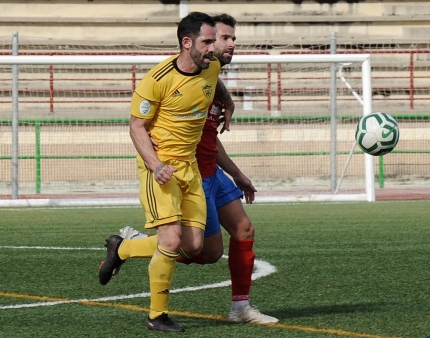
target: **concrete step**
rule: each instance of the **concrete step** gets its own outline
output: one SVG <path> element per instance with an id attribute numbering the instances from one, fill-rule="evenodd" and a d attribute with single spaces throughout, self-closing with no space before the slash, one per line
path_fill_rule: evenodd
<path id="1" fill-rule="evenodd" d="M 299 4 L 282 1 L 259 2 L 242 0 L 231 2 L 206 0 L 187 3 L 188 11 L 204 11 L 210 14 L 228 13 L 236 17 L 238 42 L 260 44 L 313 44 L 325 38 L 328 44 L 330 32 L 336 32 L 347 40 L 352 38 L 370 43 L 379 40 L 405 42 L 409 39 L 427 41 L 430 31 L 430 4 L 425 1 L 370 1 L 348 4 L 342 1 L 323 4 L 313 1 L 304 1 Z M 107 43 L 147 44 L 162 46 L 177 46 L 176 28 L 180 18 L 180 6 L 174 4 L 164 5 L 159 1 L 93 1 L 52 1 L 48 2 L 8 1 L 1 1 L 2 18 L 0 26 L 0 36 L 7 36 L 16 31 L 27 40 L 36 41 L 41 39 L 60 40 L 66 43 L 82 40 L 90 41 L 94 44 Z"/>

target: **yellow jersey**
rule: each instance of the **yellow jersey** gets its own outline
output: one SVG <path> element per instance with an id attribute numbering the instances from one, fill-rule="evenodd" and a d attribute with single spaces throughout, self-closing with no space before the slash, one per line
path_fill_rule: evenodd
<path id="1" fill-rule="evenodd" d="M 203 127 L 207 117 L 207 113 L 214 97 L 217 82 L 221 67 L 220 62 L 216 59 L 211 62 L 209 67 L 196 73 L 185 73 L 179 70 L 176 62 L 179 54 L 168 58 L 151 69 L 139 83 L 132 97 L 131 108 L 131 114 L 139 118 L 150 119 L 149 129 L 151 135 L 158 144 L 158 154 L 168 157 L 180 159 L 194 159 L 197 145 L 200 140 Z"/>

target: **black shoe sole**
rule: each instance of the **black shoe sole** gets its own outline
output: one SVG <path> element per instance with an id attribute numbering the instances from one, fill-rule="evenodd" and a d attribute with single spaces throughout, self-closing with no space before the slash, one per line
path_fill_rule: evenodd
<path id="1" fill-rule="evenodd" d="M 149 330 L 151 330 L 163 332 L 185 332 L 185 329 L 180 325 L 169 318 L 168 320 L 163 322 L 163 321 L 158 318 L 158 317 L 152 320 L 148 317 L 146 319 L 146 325 Z"/>
<path id="2" fill-rule="evenodd" d="M 104 241 L 106 242 L 105 246 L 107 249 L 106 259 L 100 264 L 99 269 L 99 281 L 102 285 L 106 285 L 112 278 L 114 269 L 122 265 L 125 261 L 121 260 L 118 255 L 118 248 L 121 243 L 123 239 L 119 236 L 113 235 Z"/>

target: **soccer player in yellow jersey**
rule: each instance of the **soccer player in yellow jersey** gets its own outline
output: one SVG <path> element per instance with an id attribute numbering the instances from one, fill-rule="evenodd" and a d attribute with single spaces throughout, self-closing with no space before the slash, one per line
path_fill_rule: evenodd
<path id="1" fill-rule="evenodd" d="M 181 20 L 177 32 L 180 48 L 180 54 L 168 58 L 148 72 L 137 87 L 131 102 L 130 136 L 137 151 L 137 167 L 139 179 L 139 198 L 145 212 L 146 220 L 145 228 L 156 228 L 158 241 L 148 269 L 149 273 L 151 299 L 150 312 L 146 321 L 147 327 L 152 330 L 176 332 L 184 331 L 183 327 L 168 316 L 168 304 L 171 281 L 177 257 L 189 258 L 198 254 L 202 248 L 206 217 L 206 202 L 195 154 L 205 121 L 216 90 L 218 95 L 229 96 L 218 76 L 221 68 L 220 62 L 213 56 L 216 35 L 214 20 L 205 13 L 193 12 Z M 113 271 L 132 255 L 136 241 L 130 241 L 125 245 L 121 245 L 123 240 L 120 236 L 112 235 L 106 240 L 107 254 L 106 258 L 99 267 L 99 279 L 101 284 L 107 284 L 111 278 Z M 233 109 L 227 109 L 227 129 Z M 157 144 L 158 149 L 155 151 L 148 132 Z"/>
<path id="2" fill-rule="evenodd" d="M 217 262 L 224 252 L 223 241 L 220 225 L 224 227 L 230 235 L 230 240 L 228 254 L 228 264 L 231 277 L 232 303 L 228 321 L 240 323 L 256 323 L 265 324 L 278 322 L 277 318 L 264 314 L 254 305 L 250 304 L 250 294 L 255 256 L 253 249 L 255 229 L 242 204 L 241 200 L 244 196 L 246 203 L 253 203 L 256 190 L 251 182 L 228 156 L 218 136 L 218 128 L 221 122 L 224 101 L 216 96 L 209 111 L 200 142 L 196 150 L 196 155 L 206 197 L 207 211 L 207 218 L 204 236 L 203 248 L 199 254 L 189 259 L 178 257 L 176 261 L 188 264 L 194 263 L 201 264 L 211 264 Z M 230 64 L 234 53 L 236 42 L 235 29 L 236 21 L 233 17 L 227 14 L 213 16 L 216 26 L 215 55 L 222 65 Z M 141 243 L 139 250 L 135 250 L 132 257 L 151 257 L 155 250 L 156 236 L 151 237 L 129 226 L 125 226 L 120 231 L 120 236 L 127 240 L 135 240 Z M 117 267 L 114 276 L 120 271 Z M 224 172 L 230 174 L 231 180 Z"/>

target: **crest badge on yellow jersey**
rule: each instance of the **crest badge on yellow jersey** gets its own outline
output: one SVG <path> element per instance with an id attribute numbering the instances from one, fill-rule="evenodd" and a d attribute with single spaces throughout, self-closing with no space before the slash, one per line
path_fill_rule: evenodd
<path id="1" fill-rule="evenodd" d="M 204 94 L 207 99 L 210 99 L 212 92 L 212 85 L 208 84 L 205 84 L 207 85 L 202 86 L 202 90 Z"/>

